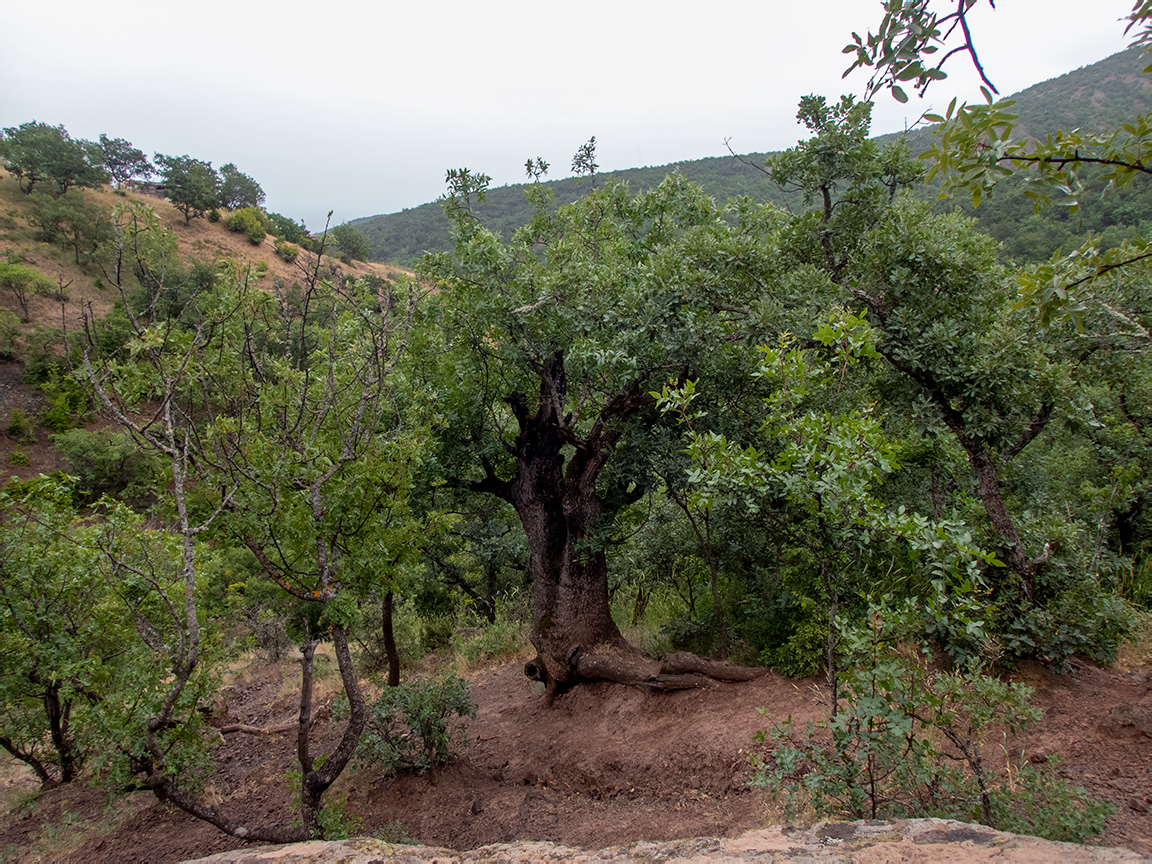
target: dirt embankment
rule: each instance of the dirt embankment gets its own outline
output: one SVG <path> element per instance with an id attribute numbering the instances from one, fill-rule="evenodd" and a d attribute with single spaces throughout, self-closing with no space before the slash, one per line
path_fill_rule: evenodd
<path id="1" fill-rule="evenodd" d="M 755 731 L 774 718 L 817 719 L 823 711 L 815 684 L 770 674 L 756 681 L 660 695 L 611 684 L 581 686 L 546 709 L 515 664 L 475 673 L 472 684 L 480 713 L 467 729 L 475 744 L 433 784 L 427 776 L 410 775 L 389 779 L 362 768 L 345 773 L 332 792 L 347 794 L 347 813 L 364 819 L 359 833 L 461 850 L 514 841 L 550 841 L 581 850 L 698 837 L 729 838 L 784 821 L 767 796 L 746 786 L 751 774 L 748 756 Z M 1152 855 L 1152 726 L 1152 680 L 1144 667 L 1101 669 L 1085 665 L 1066 676 L 1054 676 L 1036 666 L 1024 669 L 1020 677 L 1035 688 L 1046 716 L 1031 732 L 999 741 L 1008 753 L 1027 751 L 1036 758 L 1059 757 L 1065 777 L 1118 805 L 1100 842 Z M 0 817 L 0 845 L 13 861 L 57 860 L 169 862 L 206 856 L 243 845 L 142 792 L 119 797 L 108 810 L 108 790 L 79 785 L 47 793 L 23 811 Z M 234 734 L 214 748 L 215 772 L 206 785 L 206 794 L 244 820 L 287 823 L 292 817 L 285 774 L 293 767 L 294 737 L 288 732 L 263 736 Z M 214 721 L 273 727 L 294 717 L 298 667 L 288 662 L 249 670 L 225 689 L 226 710 Z M 320 736 L 334 741 L 340 726 L 327 720 Z M 31 785 L 8 771 L 10 788 Z"/>

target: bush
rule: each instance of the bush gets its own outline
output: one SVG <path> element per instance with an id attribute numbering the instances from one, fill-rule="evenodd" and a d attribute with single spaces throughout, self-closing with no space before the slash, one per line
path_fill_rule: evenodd
<path id="1" fill-rule="evenodd" d="M 465 668 L 493 660 L 498 660 L 513 656 L 528 644 L 530 613 L 515 594 L 496 603 L 493 622 L 472 615 L 465 621 L 466 631 L 457 628 L 450 638 L 450 645 L 459 665 Z"/>
<path id="2" fill-rule="evenodd" d="M 62 453 L 68 464 L 70 473 L 78 479 L 85 503 L 92 503 L 105 494 L 132 503 L 144 501 L 157 490 L 165 475 L 164 461 L 152 455 L 141 452 L 134 446 L 125 433 L 102 429 L 92 430 L 68 429 L 53 436 L 53 445 Z"/>
<path id="3" fill-rule="evenodd" d="M 1078 585 L 1048 602 L 1044 607 L 1029 605 L 1009 623 L 1003 637 L 1005 647 L 1013 656 L 1035 657 L 1059 672 L 1066 671 L 1074 653 L 1088 657 L 1103 665 L 1115 661 L 1121 640 L 1130 633 L 1135 623 L 1133 614 L 1120 597 L 1106 592 L 1097 579 L 1086 575 Z"/>
<path id="4" fill-rule="evenodd" d="M 30 463 L 27 455 L 23 450 L 17 449 L 11 453 L 9 458 L 10 464 L 20 466 L 28 466 Z"/>
<path id="5" fill-rule="evenodd" d="M 298 223 L 279 213 L 268 213 L 266 216 L 270 229 L 269 233 L 273 234 L 278 238 L 290 243 L 299 244 L 308 239 L 308 232 L 303 223 Z"/>
<path id="6" fill-rule="evenodd" d="M 220 211 L 214 207 L 209 210 L 208 217 L 208 221 L 211 223 L 217 223 L 221 220 L 221 216 Z"/>
<path id="7" fill-rule="evenodd" d="M 358 757 L 362 763 L 391 775 L 407 768 L 430 772 L 434 783 L 439 768 L 453 757 L 454 749 L 462 745 L 459 723 L 454 723 L 453 718 L 476 717 L 477 706 L 471 699 L 467 682 L 460 678 L 450 677 L 438 680 L 425 679 L 385 688 L 370 709 L 370 717 L 358 750 Z"/>
<path id="8" fill-rule="evenodd" d="M 301 250 L 299 246 L 279 238 L 274 245 L 274 251 L 284 261 L 290 263 L 294 262 L 297 258 Z"/>
<path id="9" fill-rule="evenodd" d="M 52 367 L 49 377 L 39 385 L 49 400 L 49 406 L 40 413 L 40 425 L 52 432 L 64 432 L 82 423 L 82 418 L 91 408 L 91 400 L 83 385 L 70 374 L 64 372 L 58 367 Z"/>
<path id="10" fill-rule="evenodd" d="M 39 414 L 39 423 L 44 429 L 54 433 L 63 433 L 73 428 L 74 418 L 68 410 L 65 400 L 56 398 Z"/>
<path id="11" fill-rule="evenodd" d="M 267 232 L 267 223 L 266 218 L 260 209 L 256 207 L 245 207 L 230 214 L 225 221 L 225 227 L 230 231 L 237 233 L 245 233 L 250 242 L 254 245 L 262 243 Z"/>
<path id="12" fill-rule="evenodd" d="M 790 719 L 756 735 L 758 740 L 778 742 L 770 762 L 754 755 L 754 784 L 783 794 L 790 819 L 801 805 L 811 805 L 820 816 L 855 819 L 910 818 L 928 816 L 981 822 L 997 829 L 1035 834 L 1053 840 L 1080 842 L 1101 831 L 1111 804 L 1089 802 L 1083 790 L 1067 785 L 1050 764 L 1035 767 L 1023 759 L 1006 778 L 997 778 L 982 762 L 982 748 L 992 730 L 1002 727 L 1016 731 L 1040 718 L 1042 712 L 1031 706 L 1033 690 L 983 674 L 976 663 L 954 673 L 931 672 L 926 649 L 908 649 L 906 640 L 919 626 L 917 611 L 910 605 L 898 611 L 883 604 L 869 607 L 870 626 L 845 633 L 851 658 L 842 681 L 843 704 L 831 719 L 796 731 Z"/>
<path id="13" fill-rule="evenodd" d="M 356 665 L 364 674 L 370 675 L 388 669 L 388 660 L 384 645 L 381 626 L 382 600 L 381 596 L 373 596 L 362 603 L 354 630 L 356 642 Z M 422 627 L 421 616 L 403 596 L 394 598 L 393 615 L 393 634 L 402 669 L 424 656 L 421 650 Z"/>
<path id="14" fill-rule="evenodd" d="M 17 341 L 20 335 L 20 319 L 8 309 L 0 309 L 0 361 L 10 361 L 15 359 L 17 351 Z"/>
<path id="15" fill-rule="evenodd" d="M 6 430 L 7 435 L 17 441 L 18 444 L 36 444 L 36 441 L 33 424 L 20 409 L 14 408 L 11 413 L 9 425 Z"/>

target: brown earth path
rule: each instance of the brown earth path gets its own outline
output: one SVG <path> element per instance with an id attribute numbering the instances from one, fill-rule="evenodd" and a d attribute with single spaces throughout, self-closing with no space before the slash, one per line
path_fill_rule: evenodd
<path id="1" fill-rule="evenodd" d="M 770 674 L 758 681 L 659 695 L 610 684 L 585 685 L 564 696 L 550 710 L 532 692 L 517 663 L 472 673 L 473 695 L 481 710 L 467 730 L 476 743 L 433 784 L 427 776 L 409 775 L 389 780 L 359 768 L 345 775 L 332 791 L 348 794 L 347 812 L 363 819 L 362 835 L 405 836 L 429 845 L 461 849 L 519 840 L 548 840 L 584 849 L 704 836 L 731 837 L 783 821 L 769 799 L 746 786 L 754 732 L 769 723 L 756 709 L 765 706 L 772 718 L 816 719 L 821 712 L 816 684 Z M 1152 725 L 1152 681 L 1145 667 L 1101 669 L 1084 664 L 1065 676 L 1054 676 L 1039 667 L 1026 667 L 1018 677 L 1037 688 L 1036 702 L 1047 710 L 1045 719 L 1025 736 L 1002 740 L 1008 752 L 1028 751 L 1036 758 L 1059 757 L 1064 775 L 1118 806 L 1099 842 L 1152 855 Z M 11 861 L 170 862 L 207 855 L 243 845 L 140 791 L 110 799 L 108 790 L 79 784 L 43 794 L 35 803 L 0 817 L 0 851 Z M 292 766 L 293 736 L 282 733 L 265 736 L 231 735 L 213 750 L 218 771 L 205 790 L 221 804 L 247 820 L 289 821 L 284 775 Z M 227 711 L 215 720 L 271 727 L 293 717 L 297 668 L 287 662 L 253 669 L 225 689 Z M 12 790 L 29 788 L 28 777 L 10 768 L 0 780 Z M 333 740 L 339 724 L 326 721 L 320 735 Z"/>

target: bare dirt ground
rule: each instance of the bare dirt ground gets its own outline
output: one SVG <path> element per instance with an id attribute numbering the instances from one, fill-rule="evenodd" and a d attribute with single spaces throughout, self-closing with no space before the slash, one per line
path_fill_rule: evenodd
<path id="1" fill-rule="evenodd" d="M 532 692 L 517 663 L 473 673 L 473 697 L 481 708 L 466 730 L 475 743 L 432 784 L 428 776 L 411 775 L 388 779 L 359 768 L 342 778 L 333 791 L 348 794 L 347 812 L 364 820 L 361 833 L 461 849 L 510 840 L 551 840 L 587 849 L 634 841 L 734 835 L 782 821 L 767 796 L 746 786 L 754 731 L 767 725 L 761 706 L 774 718 L 816 719 L 821 711 L 815 684 L 770 674 L 754 682 L 720 685 L 711 690 L 655 695 L 609 683 L 583 686 L 564 696 L 549 710 Z M 1152 726 L 1152 669 L 1123 663 L 1107 670 L 1085 665 L 1062 677 L 1029 665 L 1018 676 L 1034 687 L 1046 718 L 1025 736 L 1002 740 L 1009 753 L 1025 750 L 1035 758 L 1059 757 L 1065 776 L 1118 806 L 1099 842 L 1152 855 Z M 110 789 L 82 784 L 50 791 L 30 802 L 35 783 L 10 763 L 0 775 L 0 786 L 10 810 L 0 818 L 0 849 L 10 861 L 172 862 L 243 846 L 141 791 L 113 796 Z M 234 813 L 250 820 L 288 822 L 286 773 L 292 765 L 293 735 L 282 733 L 265 736 L 232 735 L 213 749 L 217 771 L 205 792 Z M 273 726 L 294 716 L 298 667 L 290 661 L 270 666 L 253 666 L 224 689 L 227 711 L 214 721 Z M 334 740 L 340 724 L 327 720 L 318 729 L 320 739 Z"/>

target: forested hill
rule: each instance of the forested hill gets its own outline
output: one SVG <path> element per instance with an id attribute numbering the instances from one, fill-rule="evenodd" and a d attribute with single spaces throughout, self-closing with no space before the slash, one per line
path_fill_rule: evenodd
<path id="1" fill-rule="evenodd" d="M 1101 197 L 1102 187 L 1093 189 L 1090 182 L 1079 213 L 1069 217 L 1064 208 L 1051 208 L 1039 215 L 1032 214 L 1032 203 L 1007 183 L 980 206 L 978 215 L 985 230 L 1004 244 L 1005 257 L 1023 262 L 1047 257 L 1057 248 L 1078 245 L 1085 229 L 1105 233 L 1104 242 L 1111 244 L 1152 221 L 1152 187 L 1129 188 Z M 1152 102 L 1152 81 L 1139 73 L 1146 64 L 1136 48 L 1115 54 L 1102 61 L 1033 86 L 1011 97 L 1016 100 L 1017 134 L 1042 136 L 1060 129 L 1114 128 L 1135 114 L 1147 112 Z M 671 170 L 678 170 L 720 200 L 743 194 L 784 206 L 801 204 L 780 192 L 758 168 L 769 154 L 752 152 L 739 159 L 727 156 L 612 172 L 605 177 L 628 181 L 635 191 L 658 184 Z M 437 201 L 397 213 L 356 219 L 353 224 L 369 237 L 373 258 L 403 265 L 412 265 L 425 250 L 443 250 L 450 247 L 449 225 Z M 486 226 L 507 235 L 531 219 L 531 210 L 525 199 L 523 184 L 492 189 L 478 211 Z M 587 183 L 575 178 L 549 182 L 559 203 L 569 203 L 588 189 Z M 917 154 L 928 147 L 932 134 L 929 128 L 905 133 L 911 150 Z M 936 197 L 936 189 L 924 188 L 917 193 L 930 200 Z M 936 205 L 972 209 L 968 201 Z M 891 140 L 901 133 L 878 136 L 881 141 Z"/>

